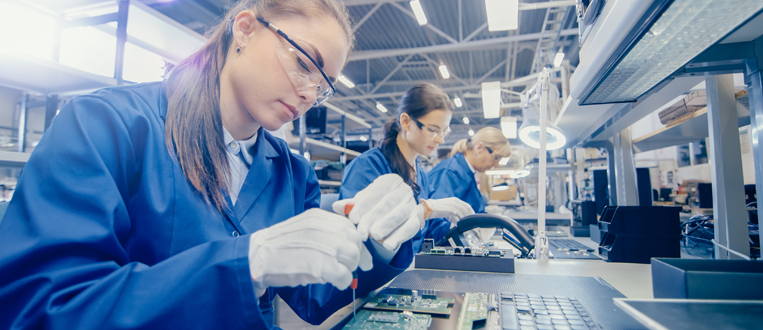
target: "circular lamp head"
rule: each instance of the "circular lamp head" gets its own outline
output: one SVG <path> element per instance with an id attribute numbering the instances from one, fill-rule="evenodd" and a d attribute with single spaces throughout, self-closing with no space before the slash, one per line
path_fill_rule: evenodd
<path id="1" fill-rule="evenodd" d="M 510 174 L 510 178 L 516 179 L 517 178 L 522 178 L 526 177 L 530 175 L 530 171 L 526 169 L 520 169 L 522 170 L 518 170 Z"/>
<path id="2" fill-rule="evenodd" d="M 504 191 L 509 189 L 509 185 L 505 182 L 504 183 L 498 184 L 493 186 L 492 189 L 494 191 Z"/>
<path id="3" fill-rule="evenodd" d="M 539 110 L 534 107 L 523 108 L 523 115 L 524 119 L 522 124 L 519 129 L 518 134 L 521 141 L 531 147 L 538 149 L 540 148 L 540 137 Z M 554 150 L 562 148 L 566 143 L 566 138 L 561 130 L 557 126 L 547 122 L 546 127 L 546 150 Z"/>

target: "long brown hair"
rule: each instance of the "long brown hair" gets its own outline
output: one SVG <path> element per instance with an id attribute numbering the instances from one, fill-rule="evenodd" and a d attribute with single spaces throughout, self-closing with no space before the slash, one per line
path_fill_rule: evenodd
<path id="1" fill-rule="evenodd" d="M 411 186 L 417 199 L 421 189 L 418 185 L 414 176 L 415 170 L 406 160 L 397 143 L 397 137 L 401 130 L 400 119 L 402 114 L 405 113 L 413 119 L 417 119 L 435 110 L 451 110 L 450 100 L 446 94 L 438 87 L 429 83 L 425 83 L 416 85 L 407 91 L 402 98 L 396 110 L 396 116 L 384 125 L 385 136 L 381 144 L 380 148 L 385 157 L 389 160 L 392 172 L 400 175 L 407 184 Z"/>
<path id="2" fill-rule="evenodd" d="M 208 41 L 203 47 L 174 67 L 166 80 L 166 90 L 168 105 L 165 128 L 165 143 L 170 153 L 176 156 L 187 180 L 211 203 L 222 213 L 228 207 L 224 196 L 228 193 L 229 166 L 223 139 L 223 127 L 220 109 L 220 76 L 232 46 L 233 28 L 232 18 L 240 12 L 246 10 L 252 10 L 258 15 L 268 20 L 295 17 L 330 17 L 335 19 L 345 32 L 348 44 L 352 47 L 354 38 L 347 10 L 339 0 L 242 0 L 237 3 L 207 35 Z"/>

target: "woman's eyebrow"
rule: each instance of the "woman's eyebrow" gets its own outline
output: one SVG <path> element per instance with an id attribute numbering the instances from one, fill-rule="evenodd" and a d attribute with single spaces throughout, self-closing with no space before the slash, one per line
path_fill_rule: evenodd
<path id="1" fill-rule="evenodd" d="M 315 54 L 315 59 L 318 64 L 322 70 L 324 67 L 324 62 L 321 54 L 319 50 L 312 44 L 306 41 L 305 42 L 311 49 L 313 54 Z"/>

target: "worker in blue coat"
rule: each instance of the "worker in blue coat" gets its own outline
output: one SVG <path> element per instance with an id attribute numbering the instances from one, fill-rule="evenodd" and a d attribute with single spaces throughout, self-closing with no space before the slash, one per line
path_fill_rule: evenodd
<path id="1" fill-rule="evenodd" d="M 419 252 L 424 238 L 431 238 L 438 242 L 460 218 L 473 213 L 469 205 L 455 198 L 445 199 L 433 199 L 431 186 L 426 174 L 417 162 L 419 156 L 432 154 L 450 132 L 449 126 L 452 116 L 449 97 L 439 88 L 431 84 L 420 84 L 409 89 L 401 99 L 396 110 L 396 116 L 385 124 L 385 136 L 379 147 L 372 148 L 353 160 L 345 169 L 339 193 L 339 200 L 351 198 L 381 175 L 392 173 L 399 175 L 411 188 L 417 201 L 422 201 L 419 206 L 420 218 L 425 220 L 421 227 L 421 231 L 412 240 L 414 252 Z"/>
<path id="2" fill-rule="evenodd" d="M 332 95 L 333 87 L 327 75 L 339 75 L 353 37 L 346 12 L 339 1 L 308 1 L 281 3 L 240 1 L 214 31 L 206 45 L 174 68 L 166 81 L 105 89 L 69 100 L 29 158 L 0 228 L 0 329 L 108 329 L 112 328 L 183 329 L 265 329 L 273 327 L 272 299 L 278 294 L 303 319 L 315 325 L 352 301 L 349 286 L 357 269 L 359 296 L 378 288 L 411 265 L 413 253 L 410 241 L 421 224 L 411 190 L 397 175 L 381 176 L 359 193 L 349 218 L 319 209 L 320 192 L 316 175 L 305 158 L 291 153 L 286 143 L 265 132 L 291 121 Z M 289 31 L 293 39 L 274 25 Z"/>
<path id="3" fill-rule="evenodd" d="M 439 198 L 456 197 L 470 204 L 475 213 L 484 213 L 486 204 L 478 187 L 475 177 L 476 173 L 482 173 L 496 166 L 502 158 L 509 157 L 511 153 L 510 143 L 499 129 L 492 127 L 485 127 L 476 132 L 471 138 L 462 139 L 455 143 L 449 157 L 436 165 L 428 174 L 429 179 L 433 187 L 432 198 Z"/>

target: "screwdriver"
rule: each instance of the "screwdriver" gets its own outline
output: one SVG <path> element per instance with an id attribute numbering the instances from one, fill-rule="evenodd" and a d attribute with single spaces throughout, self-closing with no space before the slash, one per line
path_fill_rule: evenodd
<path id="1" fill-rule="evenodd" d="M 355 321 L 356 313 L 356 292 L 358 281 L 357 271 L 353 269 L 352 274 L 352 279 L 350 287 L 352 289 L 353 309 L 353 321 Z M 345 205 L 344 212 L 346 217 L 349 217 L 349 214 L 354 206 L 354 204 L 353 203 L 349 203 Z"/>

